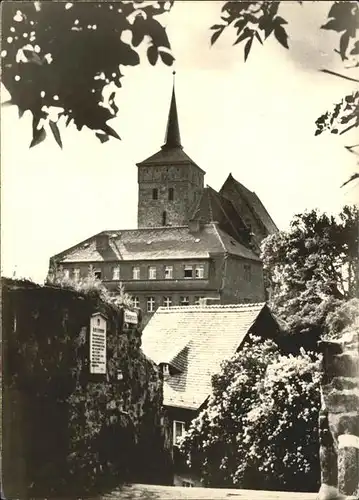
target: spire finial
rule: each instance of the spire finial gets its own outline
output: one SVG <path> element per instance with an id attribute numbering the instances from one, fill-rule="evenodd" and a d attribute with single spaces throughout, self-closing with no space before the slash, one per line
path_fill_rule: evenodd
<path id="1" fill-rule="evenodd" d="M 166 132 L 165 143 L 162 147 L 162 149 L 182 148 L 179 128 L 177 108 L 176 104 L 175 91 L 175 78 L 176 72 L 175 70 L 172 72 L 173 76 L 173 86 L 172 95 L 168 119 Z"/>

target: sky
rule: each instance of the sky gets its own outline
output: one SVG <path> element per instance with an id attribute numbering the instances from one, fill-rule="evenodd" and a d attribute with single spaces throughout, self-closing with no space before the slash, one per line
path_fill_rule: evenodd
<path id="1" fill-rule="evenodd" d="M 259 196 L 279 228 L 286 230 L 294 214 L 315 208 L 336 214 L 345 203 L 353 203 L 359 200 L 359 181 L 354 181 L 344 188 L 339 188 L 357 168 L 356 158 L 343 147 L 355 143 L 355 134 L 338 137 L 330 134 L 314 135 L 316 118 L 354 89 L 351 82 L 320 72 L 321 68 L 344 71 L 339 56 L 333 52 L 338 40 L 332 33 L 318 29 L 324 21 L 331 2 L 318 2 L 301 6 L 297 3 L 285 2 L 279 13 L 288 20 L 289 51 L 270 38 L 263 46 L 254 44 L 248 60 L 244 62 L 243 45 L 232 46 L 232 36 L 224 34 L 212 48 L 209 27 L 218 22 L 223 1 L 176 1 L 172 10 L 164 20 L 176 62 L 176 94 L 182 143 L 187 154 L 206 172 L 205 183 L 219 190 L 229 173 Z M 140 66 L 133 68 L 123 67 L 122 87 L 115 98 L 120 112 L 111 123 L 123 140 L 112 139 L 103 145 L 89 130 L 78 131 L 70 127 L 62 132 L 63 150 L 50 138 L 35 148 L 29 149 L 31 138 L 31 115 L 27 112 L 20 121 L 15 107 L 3 107 L 1 113 L 1 275 L 31 278 L 39 282 L 44 281 L 51 256 L 103 230 L 135 228 L 137 219 L 137 163 L 158 151 L 163 143 L 172 88 L 172 68 L 159 64 L 152 68 L 142 54 Z M 5 101 L 10 97 L 2 86 L 1 99 Z"/>

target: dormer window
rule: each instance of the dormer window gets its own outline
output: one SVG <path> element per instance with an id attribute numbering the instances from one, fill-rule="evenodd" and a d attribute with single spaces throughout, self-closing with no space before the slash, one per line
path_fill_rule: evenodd
<path id="1" fill-rule="evenodd" d="M 159 189 L 156 188 L 152 189 L 152 198 L 153 200 L 157 200 L 158 198 L 158 190 Z"/>
<path id="2" fill-rule="evenodd" d="M 162 371 L 163 375 L 165 375 L 169 376 L 170 374 L 169 364 L 165 363 L 162 366 Z"/>

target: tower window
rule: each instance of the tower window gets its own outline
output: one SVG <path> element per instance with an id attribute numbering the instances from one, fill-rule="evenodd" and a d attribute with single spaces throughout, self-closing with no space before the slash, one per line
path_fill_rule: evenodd
<path id="1" fill-rule="evenodd" d="M 168 193 L 168 200 L 173 201 L 174 199 L 174 188 L 170 187 L 172 188 L 169 188 Z"/>
<path id="2" fill-rule="evenodd" d="M 165 211 L 163 211 L 162 216 L 162 226 L 166 226 L 167 222 L 167 212 Z"/>
<path id="3" fill-rule="evenodd" d="M 159 189 L 156 188 L 152 189 L 152 198 L 153 200 L 157 200 L 158 198 L 158 190 Z"/>

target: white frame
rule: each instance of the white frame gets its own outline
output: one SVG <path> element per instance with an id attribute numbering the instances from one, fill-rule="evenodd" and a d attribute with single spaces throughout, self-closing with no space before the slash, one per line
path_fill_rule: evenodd
<path id="1" fill-rule="evenodd" d="M 203 279 L 204 277 L 204 265 L 197 265 L 195 268 L 195 278 L 198 279 Z"/>
<path id="2" fill-rule="evenodd" d="M 184 268 L 184 279 L 193 279 L 193 265 L 185 265 Z M 185 274 L 186 270 L 191 270 L 191 276 L 186 276 Z"/>
<path id="3" fill-rule="evenodd" d="M 138 296 L 133 296 L 131 300 L 132 300 L 132 303 L 133 307 L 137 308 L 141 307 L 138 305 L 140 304 L 140 300 Z"/>
<path id="4" fill-rule="evenodd" d="M 133 266 L 132 269 L 132 279 L 135 280 L 140 280 L 140 267 L 138 266 Z"/>
<path id="5" fill-rule="evenodd" d="M 155 280 L 156 278 L 157 270 L 156 266 L 149 266 L 148 271 L 148 279 L 151 280 Z"/>
<path id="6" fill-rule="evenodd" d="M 164 296 L 163 299 L 164 299 L 163 302 L 163 306 L 167 308 L 171 307 L 172 305 L 172 297 L 170 296 Z"/>
<path id="7" fill-rule="evenodd" d="M 155 297 L 151 296 L 149 297 L 147 297 L 146 306 L 147 304 L 147 312 L 154 312 L 155 310 L 155 306 L 156 302 Z"/>
<path id="8" fill-rule="evenodd" d="M 164 273 L 165 279 L 173 279 L 173 266 L 167 265 L 169 266 L 165 266 Z M 168 271 L 168 275 L 167 276 L 166 271 Z"/>
<path id="9" fill-rule="evenodd" d="M 180 306 L 189 306 L 190 304 L 189 296 L 182 296 L 184 297 L 180 297 Z M 189 303 L 185 304 L 184 304 L 182 299 L 187 299 L 186 303 L 187 302 Z"/>
<path id="10" fill-rule="evenodd" d="M 182 437 L 185 432 L 186 432 L 185 423 L 184 421 L 173 420 L 173 446 L 178 446 L 176 439 L 176 424 L 182 424 L 183 431 L 179 437 Z"/>
<path id="11" fill-rule="evenodd" d="M 116 266 L 112 268 L 112 280 L 113 280 L 117 281 L 120 280 L 120 266 Z"/>

